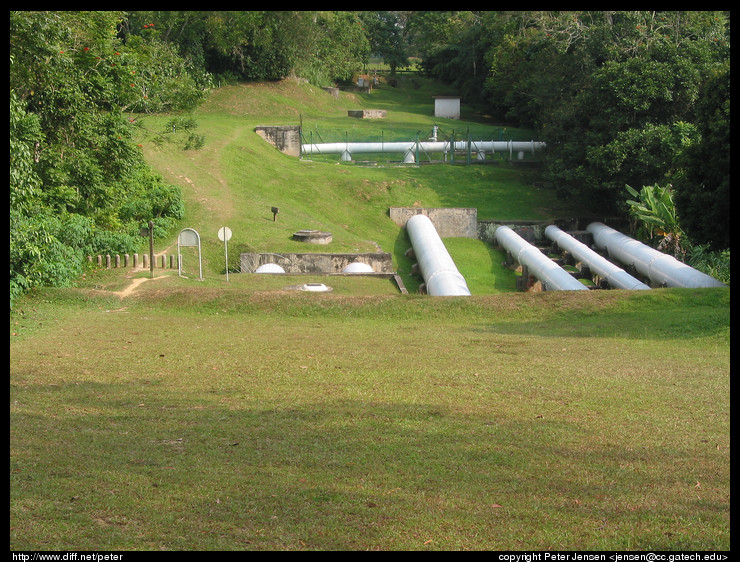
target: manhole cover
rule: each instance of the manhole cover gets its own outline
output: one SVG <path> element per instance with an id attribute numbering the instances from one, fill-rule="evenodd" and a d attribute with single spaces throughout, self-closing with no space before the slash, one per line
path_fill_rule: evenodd
<path id="1" fill-rule="evenodd" d="M 286 290 L 294 290 L 312 292 L 332 292 L 333 288 L 329 287 L 322 283 L 308 283 L 300 285 L 296 285 L 285 287 Z"/>
<path id="2" fill-rule="evenodd" d="M 332 233 L 315 230 L 301 230 L 293 233 L 293 238 L 298 241 L 310 243 L 323 244 L 329 244 L 332 240 Z"/>

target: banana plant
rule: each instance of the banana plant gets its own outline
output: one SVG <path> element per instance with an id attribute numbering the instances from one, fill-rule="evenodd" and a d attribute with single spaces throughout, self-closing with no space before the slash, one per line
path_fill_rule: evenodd
<path id="1" fill-rule="evenodd" d="M 679 224 L 671 185 L 661 186 L 657 184 L 649 186 L 644 186 L 639 193 L 629 185 L 625 185 L 628 192 L 634 199 L 628 199 L 629 210 L 637 236 L 647 243 L 666 253 L 672 253 L 675 257 L 684 256 L 686 249 L 682 246 L 684 234 Z"/>

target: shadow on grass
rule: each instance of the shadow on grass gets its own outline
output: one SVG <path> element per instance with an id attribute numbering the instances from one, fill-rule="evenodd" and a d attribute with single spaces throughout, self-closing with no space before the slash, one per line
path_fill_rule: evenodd
<path id="1" fill-rule="evenodd" d="M 11 447 L 11 527 L 34 529 L 34 524 L 53 526 L 53 520 L 64 520 L 65 544 L 45 544 L 47 548 L 133 548 L 140 547 L 199 548 L 400 549 L 423 549 L 429 536 L 436 538 L 430 548 L 503 549 L 522 548 L 626 548 L 616 530 L 628 529 L 633 548 L 728 548 L 729 538 L 721 526 L 730 504 L 702 504 L 691 490 L 677 493 L 671 483 L 681 478 L 679 467 L 698 463 L 697 451 L 648 437 L 626 448 L 617 435 L 602 436 L 598 420 L 569 421 L 562 416 L 537 416 L 533 409 L 519 406 L 489 413 L 468 413 L 430 402 L 405 403 L 373 400 L 328 399 L 319 403 L 303 403 L 280 396 L 268 401 L 249 399 L 240 392 L 216 390 L 198 397 L 170 391 L 144 380 L 125 385 L 89 383 L 17 388 L 12 393 L 19 404 L 48 403 L 47 411 L 10 416 L 16 447 Z M 18 530 L 13 535 L 16 549 L 36 545 Z M 722 487 L 722 477 L 704 472 L 703 485 Z M 670 531 L 672 538 L 656 544 L 651 533 Z M 127 524 L 89 525 L 101 519 Z M 457 538 L 444 531 L 449 525 L 459 530 Z M 149 388 L 138 394 L 132 388 Z"/>

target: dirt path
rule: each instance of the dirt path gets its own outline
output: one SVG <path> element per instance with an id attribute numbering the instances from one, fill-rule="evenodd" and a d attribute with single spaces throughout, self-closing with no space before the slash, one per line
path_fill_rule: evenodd
<path id="1" fill-rule="evenodd" d="M 117 296 L 121 299 L 131 295 L 141 284 L 145 282 L 163 278 L 168 276 L 162 275 L 154 278 L 148 277 L 144 277 L 133 279 L 131 283 L 121 291 L 113 292 L 113 294 Z"/>

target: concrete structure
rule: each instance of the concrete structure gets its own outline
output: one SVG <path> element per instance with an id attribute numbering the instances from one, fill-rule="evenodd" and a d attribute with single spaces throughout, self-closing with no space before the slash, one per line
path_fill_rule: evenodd
<path id="1" fill-rule="evenodd" d="M 255 130 L 260 136 L 279 150 L 284 153 L 291 156 L 300 157 L 301 151 L 300 126 L 258 126 Z"/>
<path id="2" fill-rule="evenodd" d="M 410 207 L 390 207 L 389 212 L 390 217 L 397 226 L 404 226 L 412 216 L 421 214 L 429 217 L 440 237 L 444 238 L 453 237 L 478 238 L 477 227 L 477 208 L 432 208 Z"/>
<path id="3" fill-rule="evenodd" d="M 283 253 L 279 254 L 271 253 L 241 253 L 240 258 L 240 269 L 242 273 L 255 273 L 257 269 L 266 264 L 276 264 L 282 267 L 286 274 L 301 274 L 305 273 L 318 274 L 339 274 L 352 263 L 363 263 L 369 265 L 375 274 L 395 274 L 391 253 L 378 253 Z"/>
<path id="4" fill-rule="evenodd" d="M 387 118 L 387 110 L 369 109 L 362 109 L 360 110 L 348 110 L 348 116 L 350 117 L 370 119 Z"/>
<path id="5" fill-rule="evenodd" d="M 330 244 L 333 238 L 332 233 L 317 230 L 307 229 L 296 231 L 293 235 L 293 239 L 300 242 L 319 244 Z"/>
<path id="6" fill-rule="evenodd" d="M 452 119 L 460 119 L 460 96 L 433 96 L 435 103 L 435 107 L 434 116 L 436 117 Z"/>

